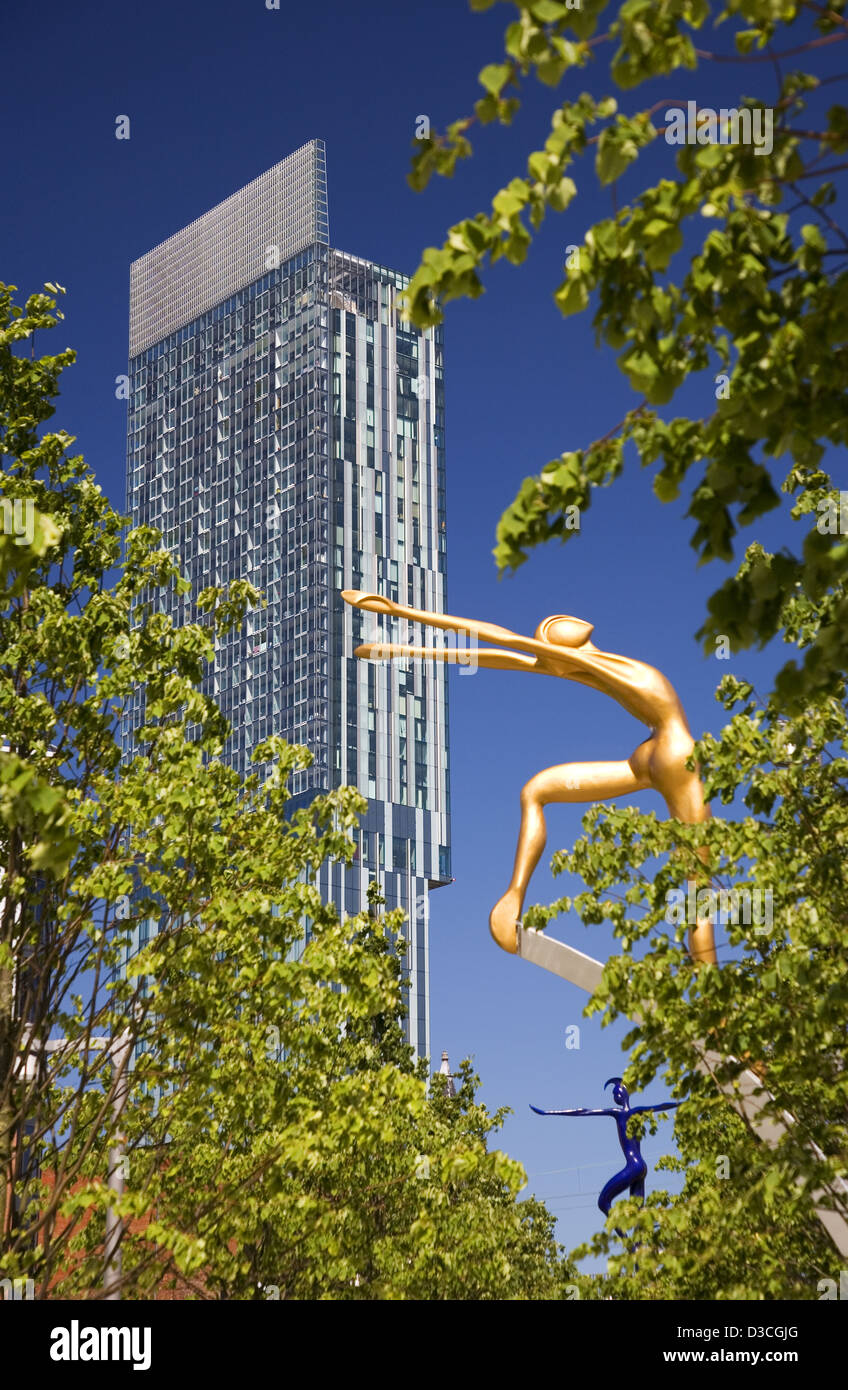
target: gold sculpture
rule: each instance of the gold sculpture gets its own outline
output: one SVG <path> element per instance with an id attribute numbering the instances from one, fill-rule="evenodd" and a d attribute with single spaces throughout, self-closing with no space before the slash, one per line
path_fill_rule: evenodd
<path id="1" fill-rule="evenodd" d="M 417 610 L 384 597 L 355 590 L 344 590 L 341 597 L 353 607 L 467 635 L 500 646 L 476 652 L 477 665 L 499 669 L 529 671 L 573 680 L 607 694 L 652 731 L 627 760 L 619 761 L 563 763 L 538 773 L 521 790 L 521 827 L 510 886 L 491 911 L 489 922 L 492 937 L 506 952 L 517 952 L 517 931 L 529 882 L 547 841 L 543 807 L 554 802 L 573 803 L 602 801 L 649 788 L 663 796 L 670 816 L 687 824 L 703 823 L 710 817 L 698 771 L 686 767 L 695 745 L 680 700 L 670 682 L 657 669 L 637 660 L 604 652 L 591 643 L 592 624 L 568 615 L 546 617 L 532 639 L 493 624 Z M 451 660 L 450 650 L 368 642 L 356 648 L 355 655 L 362 658 Z M 696 962 L 717 962 L 711 919 L 699 918 L 689 931 L 689 952 Z"/>

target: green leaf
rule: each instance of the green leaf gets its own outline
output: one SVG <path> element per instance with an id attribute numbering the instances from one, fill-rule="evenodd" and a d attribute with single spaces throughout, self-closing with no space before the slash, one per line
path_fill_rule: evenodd
<path id="1" fill-rule="evenodd" d="M 567 6 L 554 0 L 535 0 L 530 6 L 530 13 L 538 20 L 543 23 L 553 23 L 568 17 L 569 12 Z"/>
<path id="2" fill-rule="evenodd" d="M 600 184 L 605 185 L 617 180 L 630 164 L 637 158 L 638 150 L 634 140 L 625 137 L 619 128 L 611 128 L 603 131 L 600 137 L 596 156 L 595 167 Z"/>
<path id="3" fill-rule="evenodd" d="M 566 317 L 579 312 L 585 308 L 588 303 L 589 297 L 588 290 L 583 279 L 577 276 L 573 276 L 564 282 L 556 292 L 554 296 L 555 301 L 562 314 Z"/>
<path id="4" fill-rule="evenodd" d="M 511 64 L 489 64 L 479 73 L 479 82 L 490 94 L 498 96 L 511 75 L 512 69 Z"/>

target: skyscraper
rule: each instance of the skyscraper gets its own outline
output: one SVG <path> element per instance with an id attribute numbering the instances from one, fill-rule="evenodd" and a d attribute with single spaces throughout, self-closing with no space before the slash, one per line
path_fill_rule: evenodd
<path id="1" fill-rule="evenodd" d="M 314 764 L 294 777 L 295 806 L 337 785 L 355 785 L 368 799 L 354 866 L 323 866 L 320 890 L 347 915 L 362 910 L 369 879 L 379 878 L 389 907 L 402 906 L 408 914 L 409 1039 L 420 1055 L 429 1055 L 429 893 L 450 879 L 447 671 L 440 663 L 359 663 L 352 655 L 356 643 L 382 631 L 383 620 L 351 609 L 339 597 L 343 587 L 376 591 L 419 608 L 445 610 L 446 571 L 443 351 L 441 328 L 421 333 L 401 322 L 397 298 L 408 282 L 404 275 L 329 247 L 325 145 L 315 139 L 131 264 L 127 502 L 134 524 L 156 525 L 192 583 L 192 595 L 168 597 L 166 608 L 179 621 L 192 621 L 199 589 L 247 576 L 268 600 L 221 649 L 203 684 L 234 725 L 227 755 L 242 774 L 250 770 L 253 747 L 274 732 L 311 749 Z M 144 715 L 139 694 L 123 718 L 124 752 Z M 421 641 L 421 635 L 404 631 L 400 640 Z"/>

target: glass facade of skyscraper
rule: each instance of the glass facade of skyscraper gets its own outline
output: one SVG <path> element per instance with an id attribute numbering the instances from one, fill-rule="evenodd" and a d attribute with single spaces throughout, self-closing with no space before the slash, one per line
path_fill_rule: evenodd
<path id="1" fill-rule="evenodd" d="M 421 333 L 404 324 L 397 308 L 405 277 L 329 246 L 323 142 L 313 141 L 132 265 L 127 500 L 133 523 L 157 526 L 191 582 L 192 593 L 163 600 L 175 619 L 192 622 L 199 590 L 246 576 L 268 599 L 222 647 L 204 682 L 233 725 L 227 756 L 242 773 L 250 769 L 253 748 L 273 732 L 311 749 L 314 763 L 293 778 L 296 806 L 337 785 L 354 785 L 369 799 L 353 866 L 324 865 L 320 887 L 346 915 L 363 909 L 368 881 L 378 877 L 390 907 L 402 906 L 408 915 L 409 1038 L 421 1056 L 430 1053 L 428 1001 L 430 890 L 450 880 L 447 672 L 442 663 L 369 663 L 352 657 L 357 642 L 377 637 L 420 644 L 426 635 L 349 608 L 339 597 L 343 587 L 378 592 L 418 608 L 446 609 L 446 560 L 443 348 L 440 328 Z M 125 753 L 143 717 L 140 693 L 125 713 L 122 734 Z"/>

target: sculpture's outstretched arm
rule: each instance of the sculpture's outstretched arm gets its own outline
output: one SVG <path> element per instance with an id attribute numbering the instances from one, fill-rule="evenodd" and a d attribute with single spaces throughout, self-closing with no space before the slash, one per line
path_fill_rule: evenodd
<path id="1" fill-rule="evenodd" d="M 370 594 L 354 590 L 342 590 L 342 597 L 348 604 L 363 610 L 406 619 L 410 622 L 451 631 L 467 633 L 480 639 L 536 655 L 545 656 L 550 654 L 550 645 L 515 633 L 510 630 L 491 623 L 421 610 L 397 603 L 382 595 Z"/>
<path id="2" fill-rule="evenodd" d="M 620 1111 L 611 1109 L 590 1109 L 582 1108 L 559 1110 L 544 1110 L 534 1106 L 530 1105 L 531 1110 L 540 1115 L 555 1116 L 612 1116 L 621 1112 Z"/>
<path id="3" fill-rule="evenodd" d="M 567 647 L 525 636 L 491 623 L 421 610 L 397 603 L 382 595 L 355 590 L 341 590 L 345 602 L 362 610 L 406 619 L 410 622 L 472 635 L 482 641 L 494 643 L 536 657 L 549 669 L 547 673 L 574 680 L 599 690 L 616 700 L 637 717 L 652 726 L 656 721 L 652 710 L 633 709 L 630 699 L 635 686 L 659 680 L 664 695 L 671 689 L 664 677 L 643 663 L 585 647 Z"/>
<path id="4" fill-rule="evenodd" d="M 653 1105 L 648 1105 L 632 1107 L 630 1113 L 641 1113 L 670 1110 L 679 1106 L 682 1102 L 666 1102 Z"/>
<path id="5" fill-rule="evenodd" d="M 534 671 L 544 674 L 550 674 L 541 667 L 536 658 L 498 649 L 433 648 L 405 646 L 401 644 L 370 642 L 357 646 L 353 656 L 375 660 L 405 660 L 420 659 L 439 660 L 467 666 L 472 664 L 471 653 L 473 649 L 473 661 L 475 665 L 497 669 Z"/>

